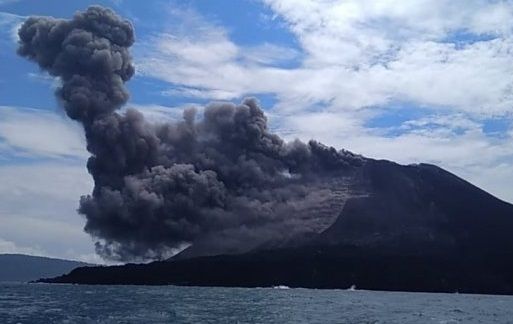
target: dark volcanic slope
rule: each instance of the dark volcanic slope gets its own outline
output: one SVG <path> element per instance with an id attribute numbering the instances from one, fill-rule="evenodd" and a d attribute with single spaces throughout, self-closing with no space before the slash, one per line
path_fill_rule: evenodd
<path id="1" fill-rule="evenodd" d="M 346 288 L 354 284 L 361 288 L 373 289 L 424 291 L 453 291 L 483 293 L 513 293 L 513 218 L 513 206 L 494 197 L 463 180 L 437 167 L 427 164 L 403 166 L 387 161 L 369 160 L 354 175 L 351 185 L 353 192 L 366 192 L 367 194 L 348 199 L 340 215 L 331 227 L 313 238 L 296 240 L 294 244 L 241 254 L 180 259 L 143 265 L 76 269 L 68 275 L 46 281 L 57 282 L 119 284 L 163 284 L 249 286 L 266 286 L 284 284 L 292 286 L 327 288 Z"/>
<path id="2" fill-rule="evenodd" d="M 510 233 L 513 229 L 513 206 L 496 198 L 482 190 L 446 171 L 435 166 L 426 164 L 403 166 L 387 161 L 378 161 L 370 160 L 360 171 L 355 180 L 356 186 L 360 186 L 362 191 L 368 192 L 368 196 L 348 200 L 341 214 L 333 225 L 321 235 L 323 242 L 339 243 L 343 242 L 352 244 L 365 245 L 390 246 L 396 248 L 413 248 L 418 244 L 423 247 L 432 246 L 468 250 L 481 249 L 485 251 L 498 248 L 513 251 L 513 238 Z"/>
<path id="3" fill-rule="evenodd" d="M 68 272 L 75 268 L 79 267 L 88 266 L 88 264 L 81 262 L 66 260 L 43 257 L 18 254 L 0 254 L 0 281 L 19 282 L 25 282 L 38 279 L 44 277 L 57 276 Z"/>

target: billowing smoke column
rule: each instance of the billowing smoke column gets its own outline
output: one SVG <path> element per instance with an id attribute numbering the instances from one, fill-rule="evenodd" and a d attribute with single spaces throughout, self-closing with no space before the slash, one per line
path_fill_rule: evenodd
<path id="1" fill-rule="evenodd" d="M 246 99 L 239 105 L 228 103 L 214 103 L 207 106 L 202 116 L 198 116 L 195 109 L 184 110 L 183 121 L 150 125 L 137 110 L 129 109 L 123 114 L 115 111 L 127 102 L 129 96 L 124 84 L 133 76 L 134 70 L 128 48 L 134 43 L 134 31 L 131 24 L 106 8 L 94 6 L 68 20 L 31 16 L 19 29 L 19 55 L 36 62 L 41 68 L 62 81 L 56 95 L 70 118 L 81 123 L 85 130 L 88 151 L 92 154 L 86 165 L 96 184 L 92 194 L 81 198 L 79 210 L 87 219 L 85 230 L 95 238 L 97 251 L 106 258 L 120 260 L 162 257 L 172 249 L 187 243 L 198 247 L 200 254 L 240 251 L 302 233 L 319 230 L 324 224 L 318 207 L 331 206 L 341 194 L 334 189 L 329 176 L 360 163 L 360 158 L 344 151 L 339 152 L 313 141 L 307 144 L 297 141 L 286 143 L 278 136 L 269 132 L 265 115 L 254 99 Z"/>

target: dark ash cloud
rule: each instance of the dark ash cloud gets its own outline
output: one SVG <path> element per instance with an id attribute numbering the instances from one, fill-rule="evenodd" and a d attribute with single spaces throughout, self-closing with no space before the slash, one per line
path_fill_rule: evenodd
<path id="1" fill-rule="evenodd" d="M 133 26 L 109 9 L 94 6 L 68 20 L 31 16 L 19 30 L 19 55 L 35 62 L 44 70 L 62 80 L 62 85 L 55 94 L 69 117 L 83 124 L 90 156 L 87 167 L 95 182 L 94 192 L 81 198 L 79 210 L 86 218 L 85 230 L 97 240 L 97 251 L 104 257 L 117 260 L 127 260 L 163 257 L 172 249 L 184 244 L 193 244 L 195 254 L 239 252 L 272 242 L 283 242 L 295 236 L 318 232 L 328 226 L 341 210 L 347 190 L 342 177 L 362 162 L 361 157 L 311 141 L 306 144 L 300 141 L 286 142 L 268 130 L 266 117 L 255 99 L 246 99 L 239 105 L 224 102 L 208 104 L 200 117 L 194 108 L 184 110 L 183 120 L 173 123 L 149 124 L 137 110 L 129 109 L 124 113 L 116 112 L 128 99 L 129 95 L 124 84 L 134 73 L 129 47 L 135 42 Z"/>

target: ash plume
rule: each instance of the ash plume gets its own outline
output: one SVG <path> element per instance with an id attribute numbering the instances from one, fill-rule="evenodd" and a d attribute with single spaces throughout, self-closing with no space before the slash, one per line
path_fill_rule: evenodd
<path id="1" fill-rule="evenodd" d="M 86 165 L 95 182 L 92 194 L 80 198 L 79 212 L 86 217 L 85 231 L 95 238 L 98 253 L 106 258 L 117 260 L 131 260 L 163 257 L 175 248 L 191 243 L 197 254 L 241 252 L 271 242 L 283 241 L 291 237 L 324 229 L 340 211 L 343 202 L 339 175 L 362 162 L 361 157 L 311 141 L 307 143 L 299 141 L 286 142 L 268 130 L 266 117 L 255 99 L 246 99 L 240 104 L 222 102 L 208 104 L 200 115 L 194 107 L 184 111 L 183 120 L 169 123 L 149 124 L 138 110 L 130 109 L 123 113 L 117 111 L 130 98 L 124 84 L 135 73 L 129 48 L 134 42 L 133 26 L 106 8 L 94 6 L 68 20 L 32 16 L 20 27 L 18 54 L 37 63 L 40 68 L 61 80 L 63 85 L 55 92 L 68 117 L 81 123 L 85 131 L 88 151 L 92 154 Z"/>

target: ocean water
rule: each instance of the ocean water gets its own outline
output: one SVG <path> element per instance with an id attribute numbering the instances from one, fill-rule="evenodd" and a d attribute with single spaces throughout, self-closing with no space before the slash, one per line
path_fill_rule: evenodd
<path id="1" fill-rule="evenodd" d="M 390 292 L 300 289 L 179 287 L 173 286 L 95 286 L 28 284 L 0 284 L 0 323 L 274 323 L 513 323 L 513 297 L 503 296 Z"/>

